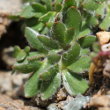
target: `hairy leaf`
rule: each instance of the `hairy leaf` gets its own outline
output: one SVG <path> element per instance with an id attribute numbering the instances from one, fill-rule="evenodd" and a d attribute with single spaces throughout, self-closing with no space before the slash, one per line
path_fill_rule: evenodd
<path id="1" fill-rule="evenodd" d="M 68 66 L 73 63 L 77 60 L 78 60 L 80 53 L 80 45 L 78 43 L 74 43 L 74 45 L 65 53 L 64 54 L 62 58 L 62 62 L 64 66 Z"/>
<path id="2" fill-rule="evenodd" d="M 84 73 L 84 72 L 89 70 L 91 59 L 89 56 L 83 56 L 79 58 L 79 60 L 69 66 L 68 69 L 71 70 L 76 73 Z"/>
<path id="3" fill-rule="evenodd" d="M 75 73 L 71 73 L 66 70 L 62 72 L 63 76 L 63 83 L 65 88 L 68 92 L 70 95 L 75 95 L 82 94 L 87 90 L 88 86 L 87 81 L 85 80 L 79 75 Z"/>
<path id="4" fill-rule="evenodd" d="M 37 3 L 33 3 L 31 4 L 33 9 L 35 10 L 33 11 L 45 13 L 47 11 L 45 7 L 45 6 L 42 5 L 42 4 L 35 2 Z"/>
<path id="5" fill-rule="evenodd" d="M 13 69 L 20 72 L 25 73 L 29 73 L 35 71 L 39 69 L 42 63 L 39 61 L 27 61 L 27 60 L 21 63 L 18 63 L 13 66 Z"/>
<path id="6" fill-rule="evenodd" d="M 94 42 L 96 41 L 96 36 L 91 35 L 87 35 L 89 36 L 83 37 L 80 39 L 79 38 L 79 43 L 80 43 L 82 47 L 87 48 L 85 47 L 90 47 L 93 43 Z"/>
<path id="7" fill-rule="evenodd" d="M 58 21 L 59 22 L 55 22 L 53 25 L 52 30 L 52 37 L 57 40 L 61 43 L 61 46 L 63 44 L 64 46 L 65 40 L 66 28 L 64 24 Z"/>
<path id="8" fill-rule="evenodd" d="M 82 18 L 79 11 L 77 11 L 79 10 L 74 7 L 70 7 L 65 14 L 63 19 L 65 24 L 66 24 L 67 28 L 73 28 L 74 29 L 77 34 L 81 28 Z"/>
<path id="9" fill-rule="evenodd" d="M 55 77 L 54 76 L 53 80 L 50 81 L 46 88 L 44 92 L 42 92 L 41 96 L 42 100 L 45 100 L 51 97 L 52 97 L 52 94 L 53 96 L 59 87 L 60 87 L 61 83 L 61 74 L 59 73 L 57 73 Z M 42 86 L 47 86 L 45 84 Z"/>
<path id="10" fill-rule="evenodd" d="M 46 48 L 40 41 L 37 37 L 39 34 L 31 28 L 27 27 L 26 26 L 25 32 L 25 36 L 31 47 L 34 47 L 32 48 L 36 49 L 41 52 L 47 52 L 47 49 Z"/>

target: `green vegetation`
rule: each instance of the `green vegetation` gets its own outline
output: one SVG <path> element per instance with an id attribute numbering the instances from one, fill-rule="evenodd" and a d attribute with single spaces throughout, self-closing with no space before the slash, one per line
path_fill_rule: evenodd
<path id="1" fill-rule="evenodd" d="M 79 94 L 83 94 L 88 88 L 88 82 L 82 77 L 82 73 L 88 72 L 89 67 L 91 62 L 91 52 L 93 44 L 96 40 L 96 36 L 94 36 L 95 29 L 109 30 L 110 25 L 109 14 L 109 10 L 108 6 L 105 2 L 107 1 L 105 0 L 53 0 L 39 0 L 36 2 L 31 2 L 28 4 L 26 4 L 22 11 L 18 16 L 18 18 L 22 18 L 24 20 L 25 36 L 30 46 L 24 49 L 20 49 L 16 45 L 14 54 L 18 62 L 13 66 L 14 70 L 24 73 L 28 73 L 32 72 L 32 74 L 28 81 L 26 82 L 24 91 L 26 97 L 31 97 L 39 94 L 42 100 L 48 99 L 52 97 L 62 85 L 66 90 L 69 94 L 73 96 Z M 30 47 L 36 50 L 37 51 L 30 51 Z"/>

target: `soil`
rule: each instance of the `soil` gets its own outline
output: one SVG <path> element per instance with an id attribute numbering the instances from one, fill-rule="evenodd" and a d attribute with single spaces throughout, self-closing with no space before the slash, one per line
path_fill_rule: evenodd
<path id="1" fill-rule="evenodd" d="M 43 103 L 40 98 L 36 97 L 35 97 L 31 99 L 26 99 L 24 96 L 23 89 L 23 85 L 25 81 L 29 76 L 30 75 L 18 74 L 12 74 L 12 66 L 15 62 L 15 60 L 12 56 L 13 46 L 18 45 L 22 48 L 23 48 L 28 44 L 25 38 L 24 37 L 20 27 L 21 27 L 22 21 L 18 22 L 12 22 L 6 17 L 11 13 L 15 13 L 15 10 L 19 11 L 22 4 L 21 5 L 21 0 L 0 0 L 0 110 L 45 110 L 48 105 L 48 110 L 68 110 L 64 108 L 71 102 L 72 102 L 73 100 L 74 104 L 70 105 L 70 107 L 76 107 L 75 102 L 74 103 L 75 98 L 68 95 L 64 89 L 65 88 L 61 88 L 56 95 L 53 102 L 53 100 L 47 100 Z M 110 54 L 105 55 L 107 56 L 102 55 L 102 56 L 97 55 L 97 62 L 93 62 L 95 66 L 95 71 L 93 71 L 93 75 L 94 83 L 91 84 L 89 90 L 83 95 L 82 99 L 86 97 L 84 96 L 89 96 L 90 98 L 89 102 L 85 104 L 82 110 L 110 110 L 110 58 Z M 80 101 L 80 98 L 76 98 L 77 100 L 75 101 Z M 4 5 L 1 5 L 6 3 L 7 7 Z M 11 3 L 11 7 L 10 9 L 10 5 Z M 9 1 L 11 2 L 6 2 Z M 54 109 L 49 109 L 52 108 Z M 79 109 L 74 109 L 77 110 Z"/>
<path id="2" fill-rule="evenodd" d="M 50 100 L 43 102 L 37 97 L 38 98 L 35 97 L 31 99 L 27 99 L 24 97 L 23 90 L 23 85 L 25 81 L 29 76 L 30 75 L 18 74 L 13 74 L 12 76 L 12 66 L 15 62 L 15 60 L 12 56 L 12 47 L 16 45 L 18 45 L 22 48 L 23 48 L 27 45 L 28 45 L 25 38 L 24 37 L 22 32 L 20 29 L 21 24 L 22 20 L 21 22 L 13 22 L 7 29 L 7 33 L 3 34 L 0 40 L 0 110 L 45 110 L 48 105 L 48 110 L 52 110 L 49 108 L 54 108 L 59 107 L 55 110 L 66 110 L 68 109 L 64 109 L 65 105 L 71 102 L 74 98 L 70 96 L 65 92 L 64 88 L 61 88 L 57 94 L 55 95 L 57 96 L 54 101 Z M 87 91 L 85 95 L 91 97 L 89 103 L 87 104 L 86 102 L 85 108 L 82 109 L 85 110 L 109 110 L 110 108 L 110 79 L 109 81 L 110 75 L 110 69 L 109 64 L 110 66 L 110 60 L 108 56 L 98 56 L 99 63 L 96 64 L 96 61 L 95 64 L 96 70 L 93 75 L 94 82 L 90 87 L 88 91 Z"/>

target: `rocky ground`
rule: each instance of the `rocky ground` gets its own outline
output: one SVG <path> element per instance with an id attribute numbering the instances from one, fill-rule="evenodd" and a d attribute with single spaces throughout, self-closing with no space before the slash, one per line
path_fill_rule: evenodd
<path id="1" fill-rule="evenodd" d="M 7 31 L 6 30 L 7 26 L 12 22 L 7 18 L 8 15 L 13 14 L 14 14 L 20 11 L 22 5 L 22 1 L 20 0 L 0 0 L 0 36 Z"/>
<path id="2" fill-rule="evenodd" d="M 11 22 L 7 17 L 10 13 L 15 13 L 15 12 L 20 10 L 21 4 L 22 6 L 21 0 L 0 0 L 0 37 L 1 35 L 0 42 L 0 110 L 45 110 L 45 106 L 49 106 L 46 108 L 49 110 L 78 110 L 82 108 L 82 110 L 110 110 L 110 52 L 105 52 L 105 49 L 106 50 L 110 51 L 110 43 L 109 45 L 110 37 L 110 33 L 106 32 L 97 33 L 97 36 L 101 45 L 101 49 L 104 51 L 101 53 L 97 54 L 96 58 L 93 58 L 93 62 L 90 67 L 89 77 L 90 83 L 90 87 L 86 94 L 84 94 L 84 96 L 80 95 L 75 98 L 68 95 L 64 89 L 65 88 L 61 88 L 56 95 L 55 100 L 50 100 L 43 102 L 38 98 L 34 97 L 33 99 L 27 99 L 24 97 L 23 90 L 23 85 L 25 81 L 29 76 L 29 75 L 17 73 L 11 74 L 13 73 L 12 69 L 12 65 L 15 63 L 15 59 L 12 56 L 13 47 L 11 46 L 18 45 L 23 48 L 27 44 L 24 38 L 23 37 L 22 33 L 19 29 L 19 24 L 18 22 L 12 23 Z M 107 35 L 106 39 L 104 38 L 105 34 Z M 24 41 L 23 43 L 20 41 Z M 11 9 L 10 7 L 11 4 Z M 8 25 L 11 24 L 10 26 Z"/>

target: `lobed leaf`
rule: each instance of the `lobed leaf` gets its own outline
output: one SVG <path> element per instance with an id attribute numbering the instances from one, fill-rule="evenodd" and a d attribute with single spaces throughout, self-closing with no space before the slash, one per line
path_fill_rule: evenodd
<path id="1" fill-rule="evenodd" d="M 93 11 L 97 9 L 100 5 L 100 3 L 95 1 L 96 0 L 85 0 L 83 3 L 83 9 L 84 7 L 87 11 L 90 10 L 88 11 Z"/>
<path id="2" fill-rule="evenodd" d="M 51 49 L 58 49 L 59 47 L 58 43 L 54 40 L 49 37 L 42 35 L 38 35 L 37 37 L 39 40 L 46 48 Z"/>
<path id="3" fill-rule="evenodd" d="M 33 9 L 34 9 L 35 13 L 36 12 L 46 13 L 47 11 L 47 9 L 45 8 L 46 7 L 41 4 L 36 2 L 37 3 L 33 3 L 31 4 Z"/>
<path id="4" fill-rule="evenodd" d="M 76 38 L 78 39 L 90 34 L 91 34 L 91 30 L 89 28 L 85 28 L 87 29 L 82 30 L 78 35 Z"/>
<path id="5" fill-rule="evenodd" d="M 99 26 L 100 29 L 104 30 L 108 30 L 110 26 L 110 10 L 105 17 L 102 22 Z"/>
<path id="6" fill-rule="evenodd" d="M 69 66 L 68 69 L 76 73 L 83 73 L 89 70 L 90 65 L 91 61 L 91 57 L 87 56 L 83 56 L 78 59 L 80 60 L 78 60 L 74 63 Z"/>
<path id="7" fill-rule="evenodd" d="M 14 70 L 24 73 L 29 73 L 35 71 L 39 69 L 42 63 L 39 61 L 29 61 L 25 60 L 24 62 L 15 64 L 13 67 Z"/>
<path id="8" fill-rule="evenodd" d="M 55 77 L 50 81 L 48 85 L 45 85 L 45 81 L 43 85 L 43 86 L 47 86 L 46 87 L 45 91 L 41 93 L 41 97 L 43 101 L 44 100 L 48 99 L 52 97 L 52 95 L 54 95 L 60 86 L 61 84 L 61 74 L 59 73 L 57 73 Z"/>
<path id="9" fill-rule="evenodd" d="M 48 11 L 50 12 L 48 12 L 44 15 L 39 18 L 39 21 L 43 22 L 44 23 L 45 23 L 54 18 L 56 14 L 56 12 Z"/>
<path id="10" fill-rule="evenodd" d="M 63 76 L 63 84 L 65 88 L 70 95 L 76 95 L 85 93 L 85 92 L 88 88 L 88 84 L 86 80 L 83 79 L 80 75 L 73 73 L 71 73 L 66 70 L 65 70 L 61 73 L 63 74 L 62 78 Z"/>
<path id="11" fill-rule="evenodd" d="M 73 28 L 74 29 L 76 34 L 80 31 L 81 28 L 82 18 L 79 11 L 77 11 L 79 10 L 74 7 L 70 7 L 66 12 L 63 18 L 64 22 L 68 29 L 69 28 Z"/>
<path id="12" fill-rule="evenodd" d="M 72 6 L 76 6 L 76 1 L 74 0 L 64 0 L 64 5 L 63 3 L 64 7 L 64 10 L 66 10 L 70 7 Z"/>
<path id="13" fill-rule="evenodd" d="M 97 41 L 96 40 L 96 36 L 91 35 L 87 35 L 89 36 L 83 37 L 80 39 L 79 38 L 79 42 L 81 46 L 81 47 L 86 48 L 92 46 L 93 42 Z"/>
<path id="14" fill-rule="evenodd" d="M 67 52 L 63 54 L 62 58 L 62 62 L 64 66 L 68 66 L 75 62 L 79 57 L 80 53 L 80 45 L 78 43 L 74 43 L 74 44 Z"/>
<path id="15" fill-rule="evenodd" d="M 17 54 L 16 59 L 18 62 L 22 62 L 26 57 L 27 54 L 26 53 L 24 50 L 22 50 Z"/>
<path id="16" fill-rule="evenodd" d="M 74 37 L 75 32 L 74 28 L 71 28 L 67 29 L 67 31 L 65 37 L 65 41 L 66 43 L 70 43 L 73 39 L 75 36 Z"/>
<path id="17" fill-rule="evenodd" d="M 22 62 L 26 57 L 27 56 L 27 52 L 25 52 L 25 50 L 19 48 L 21 47 L 16 46 L 15 45 L 13 55 L 16 59 L 18 62 Z"/>
<path id="18" fill-rule="evenodd" d="M 53 25 L 52 30 L 52 37 L 58 41 L 59 41 L 61 45 L 65 45 L 65 39 L 66 29 L 65 25 L 61 22 L 57 21 L 59 22 L 55 22 Z"/>
<path id="19" fill-rule="evenodd" d="M 98 26 L 99 22 L 99 21 L 96 16 L 90 16 L 87 20 L 87 24 L 89 27 L 93 27 Z"/>
<path id="20" fill-rule="evenodd" d="M 39 74 L 39 79 L 43 81 L 49 81 L 53 80 L 54 76 L 58 73 L 58 65 L 50 65 L 49 67 L 44 70 L 44 71 Z"/>
<path id="21" fill-rule="evenodd" d="M 32 97 L 38 94 L 39 90 L 39 76 L 38 78 L 39 74 L 37 71 L 34 73 L 33 74 L 30 78 L 26 83 L 24 89 L 25 97 L 29 97 L 27 98 Z"/>
<path id="22" fill-rule="evenodd" d="M 59 63 L 57 62 L 59 61 L 61 57 L 58 53 L 57 51 L 53 50 L 51 51 L 50 51 L 47 57 L 48 58 L 48 62 L 51 64 Z"/>
<path id="23" fill-rule="evenodd" d="M 25 6 L 24 7 L 22 11 L 21 11 L 19 15 L 20 15 L 20 17 L 29 19 L 30 18 L 34 17 L 36 14 L 33 9 L 31 5 L 29 4 Z"/>
<path id="24" fill-rule="evenodd" d="M 38 50 L 38 51 L 46 53 L 47 51 L 46 47 L 43 45 L 37 37 L 39 34 L 31 28 L 27 27 L 25 29 L 25 36 L 31 47 Z"/>
<path id="25" fill-rule="evenodd" d="M 38 70 L 34 73 L 33 74 L 27 82 L 26 82 L 24 90 L 25 96 L 26 97 L 32 97 L 38 94 L 39 92 L 40 81 L 39 78 L 39 74 L 43 72 L 49 65 L 47 62 L 47 59 L 46 59 L 41 63 L 43 63 L 41 67 L 38 69 L 40 70 Z"/>
<path id="26" fill-rule="evenodd" d="M 81 48 L 80 52 L 80 56 L 83 56 L 90 55 L 90 49 L 88 48 Z"/>

